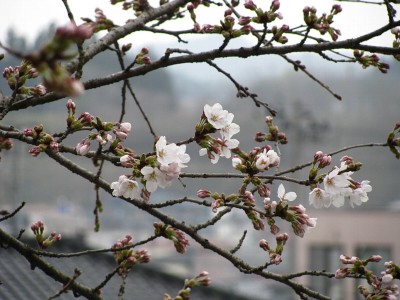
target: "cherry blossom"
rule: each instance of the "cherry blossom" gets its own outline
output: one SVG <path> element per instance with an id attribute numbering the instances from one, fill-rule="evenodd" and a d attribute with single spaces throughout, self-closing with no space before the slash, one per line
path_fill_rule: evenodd
<path id="1" fill-rule="evenodd" d="M 75 149 L 78 155 L 84 156 L 85 155 L 89 152 L 90 148 L 90 141 L 86 139 L 84 139 L 76 145 Z"/>
<path id="2" fill-rule="evenodd" d="M 372 186 L 368 184 L 371 183 L 367 180 L 365 180 L 360 183 L 359 183 L 357 188 L 353 189 L 347 194 L 345 195 L 348 197 L 351 207 L 354 207 L 354 205 L 360 206 L 363 202 L 367 202 L 369 198 L 368 197 L 367 193 L 371 191 L 372 191 Z"/>
<path id="3" fill-rule="evenodd" d="M 222 138 L 229 139 L 235 134 L 238 134 L 236 133 L 240 132 L 240 127 L 238 124 L 234 123 L 231 123 L 222 128 L 221 129 L 220 131 Z M 232 115 L 233 117 L 233 114 Z"/>
<path id="4" fill-rule="evenodd" d="M 232 157 L 231 156 L 231 149 L 234 149 L 238 147 L 239 145 L 239 141 L 236 139 L 231 139 L 219 140 L 219 139 L 217 140 L 219 147 L 220 145 L 220 156 L 228 158 Z"/>
<path id="5" fill-rule="evenodd" d="M 332 203 L 332 195 L 328 193 L 324 190 L 320 188 L 314 188 L 309 194 L 309 201 L 310 205 L 314 205 L 315 208 L 329 207 Z"/>
<path id="6" fill-rule="evenodd" d="M 126 198 L 133 199 L 137 196 L 138 192 L 138 184 L 136 181 L 129 179 L 126 175 L 122 175 L 118 178 L 120 179 L 116 182 L 112 182 L 110 186 L 112 190 L 113 190 L 112 195 L 117 197 L 122 196 Z"/>
<path id="7" fill-rule="evenodd" d="M 346 192 L 346 188 L 348 188 L 350 183 L 348 182 L 349 176 L 348 172 L 340 173 L 341 174 L 338 173 L 342 170 L 337 167 L 335 167 L 332 171 L 328 173 L 325 177 L 323 181 L 324 183 L 324 187 L 327 192 L 334 194 L 340 194 Z"/>
<path id="8" fill-rule="evenodd" d="M 156 148 L 157 160 L 161 165 L 166 166 L 172 163 L 177 163 L 181 165 L 181 167 L 186 167 L 185 163 L 190 162 L 190 156 L 185 153 L 186 149 L 185 145 L 177 146 L 175 143 L 167 144 L 165 136 L 161 136 L 156 144 Z"/>
<path id="9" fill-rule="evenodd" d="M 233 114 L 223 109 L 220 103 L 217 103 L 212 106 L 211 106 L 207 104 L 204 106 L 204 113 L 209 123 L 216 129 L 221 129 L 225 127 L 231 123 L 234 116 Z"/>
<path id="10" fill-rule="evenodd" d="M 267 170 L 271 167 L 276 166 L 278 166 L 280 162 L 280 158 L 277 153 L 273 150 L 270 150 L 264 149 L 263 152 L 257 155 L 255 164 L 257 169 L 261 171 Z"/>
<path id="11" fill-rule="evenodd" d="M 280 184 L 278 188 L 278 193 L 277 191 L 278 197 L 281 201 L 292 201 L 296 199 L 297 198 L 297 194 L 295 192 L 291 192 L 285 193 L 285 189 L 283 185 L 284 184 Z"/>
<path id="12" fill-rule="evenodd" d="M 120 161 L 121 165 L 128 168 L 132 168 L 133 166 L 134 161 L 134 157 L 132 155 L 126 154 L 128 155 L 124 155 L 120 157 Z"/>
<path id="13" fill-rule="evenodd" d="M 144 180 L 146 180 L 146 187 L 147 191 L 152 193 L 156 190 L 158 186 L 163 187 L 167 185 L 165 178 L 165 174 L 158 169 L 159 168 L 155 168 L 148 166 L 146 166 L 141 169 L 141 174 L 144 175 Z"/>

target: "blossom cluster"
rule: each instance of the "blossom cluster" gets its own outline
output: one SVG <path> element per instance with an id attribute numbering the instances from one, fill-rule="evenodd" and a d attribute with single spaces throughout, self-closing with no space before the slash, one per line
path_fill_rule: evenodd
<path id="1" fill-rule="evenodd" d="M 270 263 L 272 264 L 279 265 L 282 261 L 282 260 L 281 256 L 285 245 L 289 237 L 287 233 L 282 233 L 284 234 L 278 234 L 275 236 L 276 240 L 276 244 L 277 244 L 275 248 L 271 248 L 268 242 L 264 239 L 260 240 L 259 243 L 260 248 L 269 253 Z"/>
<path id="2" fill-rule="evenodd" d="M 42 84 L 38 84 L 32 87 L 25 86 L 26 80 L 37 78 L 39 75 L 38 71 L 26 60 L 23 60 L 20 66 L 11 67 L 11 66 L 5 68 L 3 72 L 3 76 L 7 81 L 8 85 L 12 91 L 16 94 L 21 94 L 29 96 L 41 96 L 47 93 L 46 88 Z"/>
<path id="3" fill-rule="evenodd" d="M 91 142 L 95 141 L 102 147 L 109 146 L 109 151 L 121 155 L 125 153 L 123 148 L 119 142 L 125 141 L 130 133 L 132 126 L 130 122 L 119 122 L 115 123 L 102 121 L 99 117 L 95 117 L 88 112 L 81 113 L 77 118 L 75 117 L 76 105 L 72 99 L 69 99 L 66 105 L 68 113 L 67 120 L 67 128 L 71 131 L 76 131 L 84 128 L 96 130 L 90 132 L 88 136 L 77 144 L 75 148 L 77 154 L 83 156 L 87 154 L 90 150 Z M 110 134 L 113 133 L 114 137 Z"/>
<path id="4" fill-rule="evenodd" d="M 318 30 L 322 35 L 328 33 L 331 37 L 333 41 L 336 41 L 341 34 L 340 30 L 336 29 L 331 26 L 334 16 L 342 11 L 341 5 L 336 4 L 332 6 L 330 14 L 328 16 L 325 12 L 320 18 L 316 15 L 317 9 L 314 7 L 310 7 L 306 6 L 303 10 L 303 14 L 304 20 L 308 27 Z"/>
<path id="5" fill-rule="evenodd" d="M 367 179 L 360 182 L 355 181 L 351 176 L 354 172 L 360 168 L 360 164 L 354 162 L 352 158 L 348 156 L 341 157 L 341 163 L 340 167 L 335 166 L 323 179 L 324 189 L 316 187 L 309 193 L 309 203 L 313 205 L 317 208 L 333 206 L 340 207 L 344 205 L 346 200 L 348 201 L 351 207 L 358 206 L 369 200 L 367 193 L 373 190 Z M 314 158 L 314 163 L 319 162 L 318 169 L 330 164 L 331 157 L 319 151 L 316 154 Z M 315 177 L 314 171 L 312 177 Z"/>
<path id="6" fill-rule="evenodd" d="M 54 152 L 58 152 L 60 147 L 59 143 L 55 140 L 53 136 L 45 132 L 42 124 L 37 125 L 33 127 L 35 128 L 27 128 L 23 130 L 23 132 L 24 136 L 32 138 L 33 140 L 37 145 L 36 145 L 29 149 L 29 153 L 34 157 L 38 156 L 41 152 L 44 152 L 49 149 Z"/>
<path id="7" fill-rule="evenodd" d="M 375 274 L 366 266 L 371 262 L 380 262 L 382 258 L 380 255 L 373 255 L 364 260 L 354 256 L 350 257 L 342 254 L 340 257 L 342 263 L 351 266 L 338 269 L 335 274 L 335 278 L 340 279 L 348 277 L 361 277 L 365 278 L 368 284 L 372 288 L 368 288 L 362 285 L 358 287 L 360 294 L 366 299 L 379 299 L 396 300 L 400 295 L 399 286 L 394 283 L 394 279 L 400 279 L 400 268 L 391 261 L 385 263 L 386 270 L 381 273 L 381 277 Z"/>
<path id="8" fill-rule="evenodd" d="M 196 142 L 202 147 L 198 153 L 202 156 L 207 154 L 213 164 L 217 163 L 220 157 L 231 158 L 231 150 L 237 148 L 239 144 L 239 140 L 231 138 L 240 131 L 240 126 L 233 122 L 234 115 L 223 109 L 220 103 L 217 103 L 212 106 L 205 104 L 202 117 L 200 121 L 196 126 Z M 221 137 L 215 138 L 209 134 L 219 131 Z"/>
<path id="9" fill-rule="evenodd" d="M 131 176 L 121 175 L 118 181 L 112 183 L 111 188 L 114 196 L 121 196 L 133 199 L 139 193 L 139 185 L 134 179 L 135 176 L 140 177 L 146 189 L 142 193 L 142 199 L 148 199 L 149 193 L 153 192 L 159 187 L 164 188 L 169 186 L 172 184 L 173 180 L 179 178 L 180 173 L 182 168 L 185 168 L 190 160 L 190 156 L 186 152 L 186 145 L 177 145 L 174 143 L 167 144 L 165 136 L 161 136 L 155 144 L 156 151 L 155 155 L 150 156 L 145 159 L 145 166 L 142 161 L 130 154 L 127 154 L 120 157 L 120 162 L 122 166 L 135 169 L 132 171 L 137 175 Z"/>

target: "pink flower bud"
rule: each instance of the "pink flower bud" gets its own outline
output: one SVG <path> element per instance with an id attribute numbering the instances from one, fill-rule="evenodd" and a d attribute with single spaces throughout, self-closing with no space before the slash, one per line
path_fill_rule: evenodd
<path id="1" fill-rule="evenodd" d="M 210 197 L 211 193 L 210 191 L 202 189 L 201 189 L 197 191 L 197 196 L 200 198 L 204 199 Z"/>
<path id="2" fill-rule="evenodd" d="M 39 155 L 41 151 L 40 147 L 39 146 L 36 146 L 32 147 L 30 150 L 29 148 L 29 153 L 33 156 L 35 157 Z"/>
<path id="3" fill-rule="evenodd" d="M 338 269 L 335 273 L 335 278 L 338 279 L 342 279 L 346 277 L 349 273 L 349 269 L 347 268 L 342 268 Z"/>
<path id="4" fill-rule="evenodd" d="M 85 155 L 89 152 L 90 148 L 90 141 L 88 140 L 84 139 L 76 145 L 75 149 L 78 155 L 84 156 Z"/>
<path id="5" fill-rule="evenodd" d="M 270 249 L 268 242 L 264 239 L 263 239 L 259 241 L 259 245 L 261 249 L 262 248 L 265 251 L 271 250 Z"/>
<path id="6" fill-rule="evenodd" d="M 27 137 L 33 137 L 34 135 L 34 133 L 32 129 L 28 128 L 27 128 L 23 130 L 23 134 Z"/>
<path id="7" fill-rule="evenodd" d="M 378 262 L 382 260 L 382 256 L 378 255 L 373 255 L 369 257 L 368 260 L 370 262 Z"/>

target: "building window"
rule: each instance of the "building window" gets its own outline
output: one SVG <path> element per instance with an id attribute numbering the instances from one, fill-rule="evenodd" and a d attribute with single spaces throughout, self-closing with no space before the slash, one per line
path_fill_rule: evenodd
<path id="1" fill-rule="evenodd" d="M 374 274 L 378 275 L 385 270 L 384 262 L 392 260 L 392 252 L 390 246 L 374 245 L 365 245 L 356 247 L 356 256 L 362 259 L 366 259 L 372 255 L 378 255 L 382 256 L 382 260 L 378 263 L 368 263 L 367 267 L 374 272 Z M 356 295 L 355 299 L 366 299 L 360 295 L 357 288 L 360 284 L 368 288 L 368 285 L 365 279 L 358 279 L 355 283 L 355 287 Z"/>
<path id="2" fill-rule="evenodd" d="M 312 245 L 309 252 L 310 256 L 310 269 L 319 271 L 323 270 L 329 272 L 334 273 L 341 265 L 339 258 L 342 253 L 342 247 L 339 245 Z M 343 299 L 343 290 L 341 286 L 341 282 L 330 279 L 326 277 L 320 276 L 314 276 L 310 278 L 310 287 L 315 290 L 334 299 Z"/>

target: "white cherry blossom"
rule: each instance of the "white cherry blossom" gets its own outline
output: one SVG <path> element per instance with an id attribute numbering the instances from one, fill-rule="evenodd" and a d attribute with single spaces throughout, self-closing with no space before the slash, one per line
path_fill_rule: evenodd
<path id="1" fill-rule="evenodd" d="M 266 170 L 270 167 L 279 165 L 280 161 L 280 157 L 278 155 L 274 150 L 270 150 L 264 149 L 262 153 L 258 154 L 257 157 L 255 165 L 258 170 L 262 171 Z"/>
<path id="2" fill-rule="evenodd" d="M 133 199 L 137 196 L 138 192 L 138 183 L 135 181 L 130 179 L 125 175 L 121 175 L 118 181 L 116 182 L 112 182 L 110 186 L 113 190 L 112 195 L 117 197 L 122 196 L 126 198 Z"/>
<path id="3" fill-rule="evenodd" d="M 283 185 L 284 184 L 280 184 L 278 188 L 278 193 L 277 191 L 278 197 L 281 201 L 292 201 L 296 199 L 297 198 L 297 194 L 295 192 L 291 192 L 285 193 L 285 189 Z"/>
<path id="4" fill-rule="evenodd" d="M 349 180 L 349 176 L 348 172 L 345 172 L 340 174 L 338 173 L 342 170 L 336 167 L 333 170 L 326 175 L 323 181 L 324 183 L 324 188 L 328 193 L 335 194 L 343 194 L 347 192 L 348 192 L 348 188 L 350 184 Z"/>
<path id="5" fill-rule="evenodd" d="M 314 188 L 309 194 L 309 201 L 310 205 L 314 205 L 314 207 L 319 209 L 320 208 L 325 207 L 329 207 L 332 203 L 332 196 L 324 190 L 320 188 Z"/>
<path id="6" fill-rule="evenodd" d="M 159 168 L 155 168 L 148 166 L 146 166 L 141 169 L 141 173 L 143 176 L 144 180 L 146 180 L 146 187 L 147 191 L 151 193 L 155 191 L 156 190 L 158 186 L 163 187 L 165 187 L 166 183 L 165 182 L 165 174 L 158 169 Z"/>
<path id="7" fill-rule="evenodd" d="M 228 125 L 232 122 L 234 115 L 230 113 L 222 108 L 221 104 L 217 103 L 212 106 L 211 106 L 207 104 L 204 106 L 204 113 L 207 118 L 208 122 L 216 129 L 221 129 Z"/>
<path id="8" fill-rule="evenodd" d="M 186 152 L 185 154 L 186 149 L 186 145 L 177 146 L 175 143 L 167 144 L 165 136 L 161 136 L 157 142 L 156 145 L 157 160 L 161 165 L 166 166 L 172 163 L 178 163 L 182 167 L 186 167 L 185 163 L 190 162 L 190 157 Z"/>
<path id="9" fill-rule="evenodd" d="M 220 132 L 223 139 L 230 139 L 231 137 L 239 132 L 240 132 L 240 127 L 238 124 L 234 123 L 231 123 L 225 126 L 226 127 L 221 128 Z"/>
<path id="10" fill-rule="evenodd" d="M 351 207 L 354 207 L 354 205 L 359 206 L 363 203 L 368 201 L 369 199 L 367 193 L 372 191 L 372 186 L 368 184 L 371 183 L 367 180 L 363 180 L 360 184 L 356 189 L 352 189 L 352 191 L 345 195 L 348 197 Z"/>

